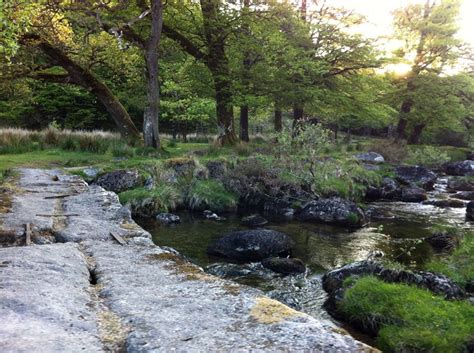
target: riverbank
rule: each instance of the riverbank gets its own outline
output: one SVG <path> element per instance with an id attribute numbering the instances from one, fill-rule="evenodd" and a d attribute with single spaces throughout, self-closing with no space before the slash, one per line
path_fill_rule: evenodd
<path id="1" fill-rule="evenodd" d="M 89 186 L 76 177 L 54 171 L 23 169 L 19 173 L 10 211 L 1 216 L 3 234 L 9 234 L 7 247 L 1 248 L 1 316 L 7 319 L 0 329 L 0 342 L 11 351 L 31 351 L 41 346 L 47 351 L 86 351 L 90 352 L 119 349 L 130 351 L 173 350 L 171 349 L 217 351 L 238 349 L 285 350 L 289 347 L 296 349 L 367 351 L 371 348 L 355 340 L 328 321 L 315 319 L 267 298 L 257 290 L 206 274 L 199 268 L 173 253 L 151 244 L 150 235 L 134 223 L 129 214 L 119 203 L 115 194 L 104 191 L 100 186 Z M 127 243 L 121 246 L 112 236 L 111 232 Z M 31 232 L 25 230 L 25 224 L 31 224 Z M 28 238 L 31 245 L 24 245 Z"/>

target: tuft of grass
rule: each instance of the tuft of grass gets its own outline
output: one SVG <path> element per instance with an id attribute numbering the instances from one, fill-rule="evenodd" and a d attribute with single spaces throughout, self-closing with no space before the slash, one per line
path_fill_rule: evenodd
<path id="1" fill-rule="evenodd" d="M 426 270 L 446 275 L 455 281 L 460 287 L 465 287 L 470 281 L 474 281 L 474 232 L 467 232 L 461 240 L 459 247 L 454 250 L 449 256 L 435 259 L 425 265 Z"/>
<path id="2" fill-rule="evenodd" d="M 390 352 L 441 352 L 445 353 L 466 351 L 466 345 L 473 339 L 474 327 L 474 306 L 466 301 L 449 301 L 426 290 L 402 284 L 390 284 L 369 276 L 361 278 L 354 283 L 352 287 L 347 289 L 344 298 L 339 306 L 341 312 L 355 322 L 359 322 L 368 329 L 374 329 L 378 332 L 376 340 L 377 344 L 382 350 Z"/>
<path id="3" fill-rule="evenodd" d="M 195 210 L 202 210 L 208 208 L 217 212 L 228 211 L 236 208 L 238 200 L 237 196 L 233 193 L 226 190 L 222 184 L 214 180 L 197 180 L 192 184 L 187 192 L 185 200 L 188 207 Z"/>
<path id="4" fill-rule="evenodd" d="M 153 205 L 154 210 L 158 212 L 160 211 L 165 212 L 176 209 L 176 208 L 180 202 L 181 198 L 180 192 L 174 186 L 170 185 L 161 184 L 156 187 L 152 190 L 147 190 L 144 188 L 137 188 L 129 190 L 123 192 L 118 195 L 121 203 L 124 204 L 128 204 L 138 203 L 143 200 L 148 199 L 152 199 L 154 207 Z"/>

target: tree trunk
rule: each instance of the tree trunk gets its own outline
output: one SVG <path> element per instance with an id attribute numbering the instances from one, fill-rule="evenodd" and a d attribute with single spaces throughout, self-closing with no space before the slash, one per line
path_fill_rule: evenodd
<path id="1" fill-rule="evenodd" d="M 282 120 L 282 111 L 278 109 L 277 108 L 274 112 L 274 126 L 275 132 L 281 132 L 282 130 L 283 125 Z"/>
<path id="2" fill-rule="evenodd" d="M 298 104 L 295 104 L 293 108 L 293 129 L 295 130 L 301 122 L 303 119 L 304 115 L 304 111 L 302 106 Z"/>
<path id="3" fill-rule="evenodd" d="M 397 139 L 405 139 L 406 137 L 406 127 L 408 122 L 407 117 L 407 116 L 410 112 L 413 105 L 413 101 L 411 99 L 407 99 L 401 104 L 399 123 L 398 121 L 397 130 Z"/>
<path id="4" fill-rule="evenodd" d="M 224 38 L 221 37 L 222 33 L 218 29 L 222 27 L 219 11 L 219 2 L 212 0 L 200 0 L 202 15 L 203 13 L 203 21 L 204 33 L 208 50 L 208 54 L 206 57 L 206 64 L 212 74 L 215 88 L 216 108 L 218 131 L 218 143 L 221 145 L 232 145 L 237 142 L 237 138 L 234 127 L 233 104 L 232 83 L 230 76 L 229 64 L 225 51 L 225 47 Z"/>
<path id="5" fill-rule="evenodd" d="M 120 102 L 106 85 L 97 79 L 93 73 L 80 65 L 68 57 L 67 54 L 60 49 L 43 40 L 38 36 L 30 33 L 27 38 L 39 41 L 38 46 L 42 52 L 43 52 L 52 60 L 67 71 L 70 77 L 72 82 L 86 89 L 98 99 L 103 105 L 115 123 L 120 134 L 128 140 L 135 140 L 140 138 L 139 132 L 130 117 L 128 113 Z"/>
<path id="6" fill-rule="evenodd" d="M 245 105 L 240 107 L 240 137 L 241 141 L 249 142 L 249 127 L 248 123 L 249 117 L 249 109 L 248 105 Z"/>
<path id="7" fill-rule="evenodd" d="M 162 28 L 162 5 L 161 0 L 151 0 L 151 31 L 148 39 L 145 44 L 146 79 L 147 83 L 147 105 L 144 110 L 143 129 L 144 143 L 146 147 L 160 148 L 159 131 L 159 93 L 158 70 L 158 48 L 160 40 Z"/>
<path id="8" fill-rule="evenodd" d="M 238 141 L 235 133 L 231 87 L 230 80 L 226 77 L 219 74 L 214 74 L 215 93 L 217 122 L 218 128 L 218 143 L 221 145 L 233 145 Z"/>
<path id="9" fill-rule="evenodd" d="M 411 134 L 408 140 L 408 143 L 411 144 L 419 144 L 420 139 L 422 132 L 426 125 L 426 124 L 422 123 L 424 124 L 419 124 L 415 125 Z"/>

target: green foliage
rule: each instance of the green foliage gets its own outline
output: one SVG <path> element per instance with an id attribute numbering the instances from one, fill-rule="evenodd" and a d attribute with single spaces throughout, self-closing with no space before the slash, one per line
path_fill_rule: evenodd
<path id="1" fill-rule="evenodd" d="M 195 180 L 190 186 L 186 196 L 186 204 L 191 209 L 199 210 L 210 209 L 216 212 L 229 211 L 236 208 L 238 200 L 236 195 L 226 190 L 222 183 L 214 180 Z"/>
<path id="2" fill-rule="evenodd" d="M 432 146 L 424 146 L 419 148 L 413 149 L 410 150 L 406 162 L 410 164 L 426 166 L 427 167 L 434 167 L 439 166 L 444 163 L 450 161 L 450 158 L 448 154 L 440 149 Z"/>
<path id="3" fill-rule="evenodd" d="M 461 286 L 463 287 L 470 281 L 474 281 L 474 232 L 470 231 L 465 234 L 460 243 L 460 246 L 453 251 L 449 256 L 436 259 L 430 262 L 426 266 L 427 270 L 443 274 L 451 278 Z M 449 230 L 453 232 L 455 230 Z"/>
<path id="4" fill-rule="evenodd" d="M 474 332 L 474 307 L 468 301 L 449 301 L 426 290 L 402 284 L 389 284 L 372 277 L 363 277 L 355 282 L 352 287 L 347 289 L 343 300 L 339 308 L 347 317 L 358 322 L 369 328 L 378 328 L 378 333 L 376 341 L 379 347 L 385 351 L 398 352 L 407 352 L 426 351 L 443 353 L 464 351 Z"/>

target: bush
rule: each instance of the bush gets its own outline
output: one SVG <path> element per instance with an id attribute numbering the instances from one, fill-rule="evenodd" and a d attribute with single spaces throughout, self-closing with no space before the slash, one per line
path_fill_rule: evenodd
<path id="1" fill-rule="evenodd" d="M 426 290 L 403 284 L 392 284 L 386 283 L 373 277 L 364 277 L 357 280 L 353 286 L 347 289 L 339 308 L 350 320 L 357 322 L 367 328 L 375 328 L 378 333 L 376 340 L 378 347 L 385 351 L 396 352 L 458 352 L 467 351 L 466 345 L 471 341 L 474 330 L 474 306 L 466 301 L 449 301 Z"/>
<path id="2" fill-rule="evenodd" d="M 234 210 L 237 205 L 237 196 L 231 192 L 227 191 L 222 184 L 214 180 L 198 180 L 193 182 L 186 194 L 185 202 L 190 209 L 199 210 L 210 209 L 214 211 L 219 212 Z"/>
<path id="3" fill-rule="evenodd" d="M 438 148 L 431 146 L 425 146 L 409 151 L 408 157 L 406 161 L 407 163 L 416 165 L 420 165 L 428 167 L 435 167 L 439 166 L 444 163 L 450 161 L 450 158 L 447 153 Z"/>
<path id="4" fill-rule="evenodd" d="M 405 141 L 399 141 L 391 140 L 385 139 L 387 140 L 379 140 L 373 143 L 368 146 L 368 151 L 376 152 L 384 156 L 385 160 L 390 163 L 399 164 L 403 162 L 406 157 L 408 153 L 408 149 L 407 145 Z"/>

